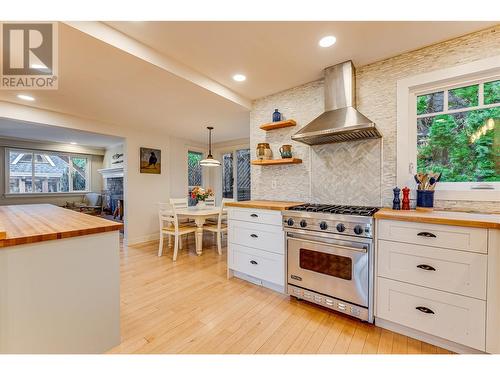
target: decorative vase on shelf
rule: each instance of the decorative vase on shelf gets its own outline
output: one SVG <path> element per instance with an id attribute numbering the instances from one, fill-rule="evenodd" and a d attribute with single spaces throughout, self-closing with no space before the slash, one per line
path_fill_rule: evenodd
<path id="1" fill-rule="evenodd" d="M 282 145 L 279 149 L 279 151 L 281 155 L 282 158 L 292 158 L 292 146 L 290 145 Z"/>
<path id="2" fill-rule="evenodd" d="M 256 153 L 257 159 L 262 160 L 268 160 L 272 159 L 272 151 L 270 147 L 269 143 L 258 143 L 256 150 Z"/>
<path id="3" fill-rule="evenodd" d="M 277 110 L 279 109 L 275 109 L 275 110 L 272 116 L 272 120 L 273 122 L 277 122 L 281 121 L 282 117 L 281 113 Z"/>

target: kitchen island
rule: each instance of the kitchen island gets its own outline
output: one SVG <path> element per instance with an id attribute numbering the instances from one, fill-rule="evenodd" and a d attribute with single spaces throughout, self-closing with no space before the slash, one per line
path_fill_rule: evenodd
<path id="1" fill-rule="evenodd" d="M 120 343 L 119 258 L 119 234 L 122 224 L 46 204 L 5 206 L 0 206 L 0 227 L 3 234 L 0 238 L 0 353 L 101 353 Z"/>

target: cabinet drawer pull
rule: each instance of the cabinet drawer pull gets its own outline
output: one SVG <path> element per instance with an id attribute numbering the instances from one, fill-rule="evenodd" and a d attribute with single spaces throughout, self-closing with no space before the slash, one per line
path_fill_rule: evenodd
<path id="1" fill-rule="evenodd" d="M 419 264 L 421 265 L 417 265 L 417 268 L 419 268 L 423 270 L 430 271 L 435 271 L 437 270 L 433 267 L 429 265 L 423 264 Z"/>
<path id="2" fill-rule="evenodd" d="M 421 306 L 417 306 L 419 307 L 416 307 L 416 309 L 424 313 L 429 314 L 435 314 L 434 311 L 426 307 Z"/>
<path id="3" fill-rule="evenodd" d="M 254 238 L 258 238 L 258 235 L 254 234 L 249 235 Z"/>
<path id="4" fill-rule="evenodd" d="M 254 265 L 257 265 L 259 263 L 257 261 L 251 260 L 250 263 Z"/>
<path id="5" fill-rule="evenodd" d="M 416 235 L 419 236 L 431 238 L 435 238 L 438 237 L 434 234 L 429 232 L 420 232 Z"/>
<path id="6" fill-rule="evenodd" d="M 258 215 L 254 213 L 249 216 L 253 217 L 258 217 Z"/>

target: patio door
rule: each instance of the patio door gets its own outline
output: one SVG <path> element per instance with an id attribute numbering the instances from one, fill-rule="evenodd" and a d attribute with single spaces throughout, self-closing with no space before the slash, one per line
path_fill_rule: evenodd
<path id="1" fill-rule="evenodd" d="M 241 149 L 222 154 L 222 198 L 232 198 L 239 201 L 250 200 L 250 192 L 251 188 L 250 179 L 250 149 Z"/>

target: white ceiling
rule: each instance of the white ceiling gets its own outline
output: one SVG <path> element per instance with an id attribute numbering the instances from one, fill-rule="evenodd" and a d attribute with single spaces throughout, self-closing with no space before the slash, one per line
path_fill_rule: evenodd
<path id="1" fill-rule="evenodd" d="M 36 98 L 36 102 L 26 102 L 17 98 L 15 91 L 0 90 L 0 100 L 8 101 L 64 113 L 125 127 L 153 130 L 206 144 L 207 136 L 206 125 L 215 126 L 213 137 L 215 142 L 249 137 L 249 116 L 248 109 L 149 63 L 64 24 L 59 23 L 59 85 L 57 90 L 42 90 L 27 92 Z"/>
<path id="2" fill-rule="evenodd" d="M 364 65 L 491 26 L 498 22 L 459 22 L 107 22 L 107 24 L 164 54 L 178 60 L 251 100 L 274 93 L 320 78 L 325 67 L 348 60 L 353 60 L 355 67 Z M 326 35 L 333 35 L 337 37 L 337 44 L 327 49 L 318 46 L 319 39 Z M 234 82 L 231 77 L 236 73 L 243 73 L 248 77 L 246 82 Z"/>
<path id="3" fill-rule="evenodd" d="M 12 138 L 36 141 L 55 142 L 68 144 L 74 142 L 81 146 L 85 146 L 97 148 L 104 148 L 122 143 L 123 139 L 119 137 L 104 135 L 88 132 L 80 131 L 68 128 L 64 128 L 42 124 L 19 121 L 10 119 L 0 118 L 0 138 Z"/>

